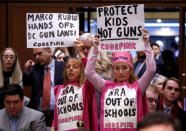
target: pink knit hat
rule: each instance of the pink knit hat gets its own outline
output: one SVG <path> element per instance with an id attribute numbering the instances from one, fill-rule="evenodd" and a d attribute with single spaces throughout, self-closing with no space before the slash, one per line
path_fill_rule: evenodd
<path id="1" fill-rule="evenodd" d="M 112 64 L 113 66 L 116 62 L 121 61 L 125 62 L 125 63 L 129 64 L 130 67 L 133 68 L 132 59 L 132 55 L 131 57 L 130 51 L 122 51 L 118 52 L 114 52 L 112 58 Z"/>

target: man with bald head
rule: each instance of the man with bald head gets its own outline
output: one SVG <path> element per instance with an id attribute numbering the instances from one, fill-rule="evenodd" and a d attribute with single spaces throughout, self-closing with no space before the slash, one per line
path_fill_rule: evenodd
<path id="1" fill-rule="evenodd" d="M 54 88 L 57 85 L 61 85 L 63 82 L 63 71 L 65 66 L 65 62 L 58 62 L 53 59 L 51 49 L 49 48 L 34 48 L 33 51 L 33 56 L 35 57 L 36 61 L 28 60 L 25 64 L 25 70 L 23 76 L 23 82 L 24 86 L 31 86 L 32 88 L 31 100 L 29 104 L 29 107 L 40 111 L 44 113 L 46 118 L 46 122 L 47 126 L 51 126 L 53 117 L 53 112 L 55 103 Z M 50 84 L 44 84 L 47 80 Z M 47 93 L 43 91 L 47 90 L 45 89 L 48 89 Z M 45 87 L 47 86 L 44 85 L 51 85 L 46 88 Z"/>

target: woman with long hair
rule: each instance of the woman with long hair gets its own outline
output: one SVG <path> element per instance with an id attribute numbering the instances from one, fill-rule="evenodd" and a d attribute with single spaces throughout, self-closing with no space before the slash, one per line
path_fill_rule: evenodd
<path id="1" fill-rule="evenodd" d="M 113 53 L 112 62 L 112 68 L 114 77 L 114 81 L 109 81 L 105 80 L 98 75 L 97 75 L 95 71 L 95 66 L 98 52 L 97 47 L 99 43 L 99 39 L 96 37 L 93 44 L 94 48 L 90 53 L 87 65 L 85 70 L 85 74 L 87 78 L 92 84 L 96 88 L 101 92 L 101 107 L 100 126 L 100 130 L 103 131 L 112 130 L 135 131 L 137 127 L 137 123 L 141 120 L 144 114 L 143 103 L 143 96 L 156 70 L 156 65 L 154 59 L 154 54 L 150 46 L 149 39 L 148 31 L 144 29 L 143 32 L 143 38 L 145 45 L 146 60 L 147 66 L 146 70 L 142 77 L 138 80 L 134 73 L 133 69 L 132 58 L 129 51 L 122 51 Z"/>

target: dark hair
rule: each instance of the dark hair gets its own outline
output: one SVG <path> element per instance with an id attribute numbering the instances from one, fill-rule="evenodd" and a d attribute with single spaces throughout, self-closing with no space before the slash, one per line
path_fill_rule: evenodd
<path id="1" fill-rule="evenodd" d="M 152 43 L 151 45 L 151 49 L 153 46 L 158 46 L 156 47 L 160 48 L 159 44 L 156 43 Z"/>
<path id="2" fill-rule="evenodd" d="M 163 88 L 165 88 L 165 86 L 166 86 L 168 81 L 171 80 L 177 83 L 180 89 L 180 92 L 182 92 L 182 85 L 180 81 L 176 78 L 174 77 L 173 77 L 166 79 L 163 83 Z"/>
<path id="3" fill-rule="evenodd" d="M 23 100 L 23 92 L 21 86 L 17 84 L 9 84 L 5 90 L 4 89 L 2 93 L 3 97 L 3 102 L 4 100 L 4 99 L 6 96 L 7 95 L 19 95 L 20 99 Z"/>
<path id="4" fill-rule="evenodd" d="M 180 121 L 176 119 L 176 120 L 169 115 L 163 112 L 155 112 L 147 114 L 139 123 L 138 122 L 137 129 L 139 131 L 141 129 L 142 129 L 155 125 L 172 125 L 172 126 L 174 129 L 174 131 L 181 131 L 181 125 Z"/>

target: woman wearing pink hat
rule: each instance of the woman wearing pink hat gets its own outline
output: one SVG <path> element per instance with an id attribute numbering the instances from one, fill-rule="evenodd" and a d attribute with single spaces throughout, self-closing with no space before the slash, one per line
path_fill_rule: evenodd
<path id="1" fill-rule="evenodd" d="M 143 31 L 144 33 L 143 38 L 145 45 L 146 62 L 147 66 L 146 70 L 143 76 L 138 80 L 134 73 L 133 69 L 132 58 L 129 52 L 114 52 L 112 59 L 112 66 L 114 78 L 114 81 L 107 81 L 103 79 L 98 75 L 96 74 L 95 69 L 95 65 L 98 52 L 97 47 L 99 43 L 98 38 L 95 38 L 94 47 L 90 53 L 87 65 L 85 70 L 85 74 L 88 80 L 102 93 L 101 98 L 101 107 L 100 126 L 100 130 L 103 131 L 117 130 L 118 131 L 135 131 L 138 123 L 143 117 L 144 113 L 143 96 L 156 70 L 156 66 L 155 64 L 153 51 L 150 46 L 149 40 L 149 36 L 148 31 L 144 29 Z"/>

